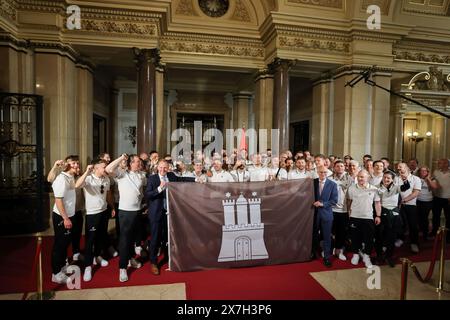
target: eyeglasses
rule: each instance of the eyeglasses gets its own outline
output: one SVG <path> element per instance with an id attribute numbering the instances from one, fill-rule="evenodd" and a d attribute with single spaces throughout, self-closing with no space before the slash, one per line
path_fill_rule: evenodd
<path id="1" fill-rule="evenodd" d="M 104 192 L 104 185 L 101 185 L 100 189 L 100 193 L 103 194 Z"/>

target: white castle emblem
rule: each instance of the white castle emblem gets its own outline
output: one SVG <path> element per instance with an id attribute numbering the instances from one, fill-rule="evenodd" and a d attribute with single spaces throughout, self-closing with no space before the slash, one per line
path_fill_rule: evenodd
<path id="1" fill-rule="evenodd" d="M 222 243 L 220 253 L 218 258 L 218 262 L 238 261 L 249 260 L 265 259 L 269 258 L 264 241 L 264 223 L 261 222 L 261 198 L 256 198 L 257 192 L 252 193 L 253 198 L 246 199 L 242 194 L 236 199 L 230 199 L 230 193 L 225 194 L 227 199 L 222 201 L 224 209 L 224 224 L 222 227 Z"/>

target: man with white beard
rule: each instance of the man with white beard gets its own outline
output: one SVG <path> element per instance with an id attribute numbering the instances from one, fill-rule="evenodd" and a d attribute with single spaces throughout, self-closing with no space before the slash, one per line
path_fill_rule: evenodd
<path id="1" fill-rule="evenodd" d="M 287 172 L 284 168 L 280 167 L 280 162 L 279 158 L 275 156 L 271 158 L 271 163 L 267 170 L 268 170 L 269 177 L 269 181 L 280 180 L 287 180 L 288 173 Z"/>

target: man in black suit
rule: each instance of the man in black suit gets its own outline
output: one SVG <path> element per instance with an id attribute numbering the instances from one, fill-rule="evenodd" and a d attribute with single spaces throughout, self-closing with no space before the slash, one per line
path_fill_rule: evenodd
<path id="1" fill-rule="evenodd" d="M 162 159 L 158 164 L 157 169 L 158 173 L 153 175 L 149 176 L 145 195 L 147 200 L 151 232 L 151 238 L 149 241 L 149 252 L 152 274 L 159 275 L 159 269 L 157 263 L 157 253 L 162 241 L 163 245 L 164 243 L 162 250 L 164 253 L 165 258 L 167 258 L 167 242 L 168 230 L 166 213 L 167 211 L 166 194 L 166 190 L 168 182 L 195 182 L 196 178 L 180 177 L 176 176 L 173 172 L 168 172 L 169 166 L 168 162 Z"/>

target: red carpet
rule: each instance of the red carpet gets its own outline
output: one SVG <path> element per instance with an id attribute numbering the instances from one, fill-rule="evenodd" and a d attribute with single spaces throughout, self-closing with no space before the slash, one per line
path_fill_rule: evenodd
<path id="1" fill-rule="evenodd" d="M 334 298 L 318 283 L 308 273 L 329 270 L 323 266 L 320 260 L 310 262 L 285 265 L 235 269 L 177 273 L 164 270 L 167 266 L 162 268 L 160 276 L 155 276 L 150 273 L 150 268 L 147 261 L 139 270 L 133 270 L 129 274 L 129 280 L 126 284 L 118 282 L 118 258 L 113 258 L 108 267 L 94 269 L 93 279 L 90 283 L 81 282 L 82 289 L 143 285 L 178 283 L 186 283 L 187 299 L 216 300 L 240 299 L 247 300 L 253 299 L 262 300 L 332 299 Z M 0 238 L 0 293 L 18 293 L 35 291 L 35 279 L 31 279 L 31 271 L 36 245 L 35 238 L 20 237 L 18 238 Z M 66 286 L 53 284 L 51 278 L 50 258 L 53 241 L 53 237 L 43 237 L 43 254 L 44 290 L 66 290 Z M 416 262 L 430 260 L 433 243 L 430 241 L 421 245 L 421 254 L 413 256 L 407 251 L 405 246 L 397 251 L 397 256 L 407 257 Z M 354 268 L 349 262 L 344 262 L 334 259 L 332 270 Z M 450 259 L 450 250 L 447 248 L 446 256 Z"/>

